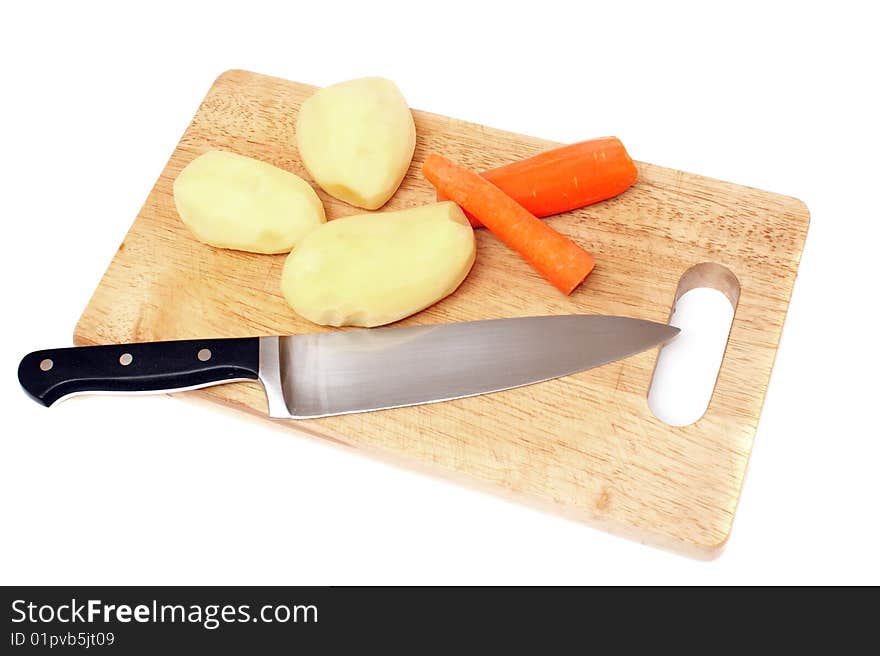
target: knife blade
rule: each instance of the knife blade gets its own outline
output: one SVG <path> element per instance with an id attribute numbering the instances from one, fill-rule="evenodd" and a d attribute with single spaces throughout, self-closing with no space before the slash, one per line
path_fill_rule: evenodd
<path id="1" fill-rule="evenodd" d="M 174 392 L 245 380 L 260 380 L 266 392 L 270 418 L 304 419 L 438 402 L 505 390 L 568 375 L 625 358 L 668 341 L 679 332 L 675 327 L 640 319 L 599 315 L 563 315 L 486 320 L 419 326 L 392 327 L 285 336 L 171 341 L 42 350 L 24 356 L 18 370 L 20 385 L 33 399 L 47 406 L 79 394 L 109 392 L 149 393 Z"/>

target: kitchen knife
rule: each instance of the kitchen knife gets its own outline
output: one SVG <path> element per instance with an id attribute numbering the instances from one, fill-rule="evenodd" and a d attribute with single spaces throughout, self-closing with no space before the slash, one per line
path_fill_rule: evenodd
<path id="1" fill-rule="evenodd" d="M 17 374 L 24 391 L 46 407 L 74 395 L 99 392 L 174 392 L 246 380 L 260 380 L 265 388 L 271 418 L 303 419 L 437 402 L 504 390 L 569 375 L 629 356 L 668 341 L 680 331 L 675 327 L 633 318 L 596 315 L 563 315 L 474 321 L 421 326 L 394 327 L 286 336 L 188 340 L 54 349 L 33 352 L 23 358 Z"/>

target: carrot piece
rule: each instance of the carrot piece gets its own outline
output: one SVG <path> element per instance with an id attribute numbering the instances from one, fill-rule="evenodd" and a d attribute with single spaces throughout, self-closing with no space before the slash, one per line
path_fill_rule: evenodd
<path id="1" fill-rule="evenodd" d="M 515 250 L 535 268 L 540 274 L 565 294 L 570 294 L 593 269 L 594 261 L 592 255 L 536 217 L 496 186 L 474 172 L 468 170 L 439 155 L 430 154 L 423 164 L 423 174 L 439 192 L 471 213 L 506 244 Z"/>
<path id="2" fill-rule="evenodd" d="M 480 174 L 537 217 L 544 217 L 583 207 L 618 195 L 630 187 L 637 179 L 638 170 L 618 137 L 602 137 L 553 149 Z M 467 215 L 473 226 L 480 227 L 480 222 L 471 215 Z"/>

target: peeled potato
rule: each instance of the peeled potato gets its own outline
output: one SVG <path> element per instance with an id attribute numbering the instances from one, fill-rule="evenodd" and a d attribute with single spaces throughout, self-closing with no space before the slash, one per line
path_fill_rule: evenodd
<path id="1" fill-rule="evenodd" d="M 319 186 L 329 194 L 353 205 L 367 209 L 378 209 L 393 195 L 406 174 L 414 153 L 416 132 L 413 118 L 405 99 L 395 84 L 387 79 L 374 77 L 348 81 L 321 89 L 302 104 L 297 121 L 296 138 L 301 158 L 308 172 Z"/>
<path id="2" fill-rule="evenodd" d="M 306 235 L 325 221 L 322 203 L 308 182 L 294 174 L 257 160 L 225 151 L 210 151 L 190 162 L 176 178 L 173 187 L 175 204 L 182 220 L 199 240 L 216 247 L 263 253 L 285 253 L 297 246 Z"/>
<path id="3" fill-rule="evenodd" d="M 475 259 L 475 242 L 473 230 L 460 208 L 452 202 L 443 202 L 401 211 L 351 216 L 334 220 L 311 233 L 287 259 L 282 274 L 281 286 L 284 297 L 296 312 L 312 322 L 324 325 L 373 327 L 393 322 L 422 310 L 453 292 L 466 277 Z"/>

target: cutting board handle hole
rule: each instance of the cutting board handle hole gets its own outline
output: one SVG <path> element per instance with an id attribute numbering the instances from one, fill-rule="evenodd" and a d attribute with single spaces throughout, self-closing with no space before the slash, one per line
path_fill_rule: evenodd
<path id="1" fill-rule="evenodd" d="M 709 407 L 725 352 L 740 292 L 740 284 L 735 275 L 724 266 L 713 263 L 701 263 L 690 268 L 681 277 L 674 299 L 669 323 L 681 329 L 678 336 L 660 350 L 648 394 L 648 404 L 654 416 L 669 425 L 678 427 L 693 424 L 701 418 Z"/>

